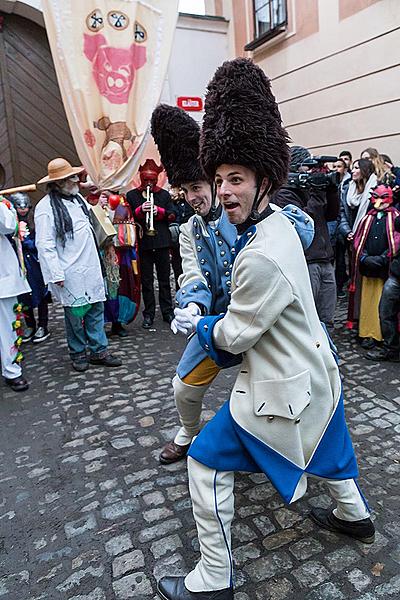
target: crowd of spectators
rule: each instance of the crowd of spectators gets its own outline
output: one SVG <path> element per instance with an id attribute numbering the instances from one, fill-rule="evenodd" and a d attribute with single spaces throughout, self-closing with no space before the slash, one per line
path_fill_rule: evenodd
<path id="1" fill-rule="evenodd" d="M 26 272 L 31 291 L 15 298 L 24 308 L 24 327 L 18 343 L 42 343 L 51 335 L 48 322 L 48 303 L 57 300 L 64 306 L 66 335 L 73 368 L 78 371 L 86 370 L 90 365 L 119 366 L 121 361 L 109 353 L 104 322 L 112 323 L 108 335 L 127 336 L 125 327 L 138 313 L 141 283 L 144 305 L 142 326 L 147 330 L 153 326 L 156 308 L 154 293 L 154 267 L 158 278 L 159 300 L 163 320 L 172 322 L 173 306 L 170 284 L 172 266 L 176 286 L 182 270 L 179 253 L 179 226 L 193 214 L 181 190 L 171 190 L 170 194 L 156 185 L 160 168 L 152 161 L 147 161 L 141 173 L 141 185 L 112 206 L 112 192 L 95 190 L 85 200 L 81 193 L 90 186 L 78 182 L 83 168 L 74 168 L 61 158 L 49 163 L 48 174 L 41 182 L 47 186 L 47 194 L 39 203 L 35 212 L 28 194 L 16 193 L 7 198 L 20 228 L 17 236 L 7 236 Z M 347 327 L 355 331 L 367 359 L 399 361 L 398 313 L 400 308 L 400 171 L 389 156 L 369 146 L 355 159 L 348 150 L 341 151 L 336 161 L 323 165 L 322 172 L 336 171 L 337 178 L 322 186 L 285 185 L 273 194 L 272 202 L 280 207 L 290 204 L 299 207 L 314 220 L 315 240 L 305 252 L 314 298 L 320 319 L 329 328 L 333 328 L 337 301 L 348 303 Z M 134 226 L 134 242 L 115 241 L 101 248 L 93 233 L 90 205 L 98 204 L 106 210 L 116 229 L 124 227 L 122 238 L 128 234 L 126 226 Z M 290 169 L 291 173 L 306 173 L 311 169 L 303 164 L 312 158 L 308 150 L 300 146 L 292 146 Z M 21 377 L 10 378 L 2 357 L 4 377 L 14 390 L 27 389 L 20 381 Z M 153 211 L 155 236 L 146 236 L 150 211 Z M 153 198 L 149 202 L 149 188 Z"/>

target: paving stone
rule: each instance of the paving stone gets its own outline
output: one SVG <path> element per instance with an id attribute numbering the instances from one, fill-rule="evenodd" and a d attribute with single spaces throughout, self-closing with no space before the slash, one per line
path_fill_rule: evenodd
<path id="1" fill-rule="evenodd" d="M 363 591 L 371 582 L 371 577 L 365 573 L 364 573 L 359 569 L 354 569 L 348 573 L 348 578 L 350 582 L 358 592 Z"/>
<path id="2" fill-rule="evenodd" d="M 171 519 L 152 527 L 143 529 L 139 535 L 139 542 L 146 542 L 151 540 L 155 538 L 161 537 L 172 531 L 176 531 L 182 527 L 182 522 L 178 519 Z"/>
<path id="3" fill-rule="evenodd" d="M 281 552 L 270 554 L 266 557 L 262 557 L 256 560 L 250 565 L 246 565 L 244 568 L 245 572 L 250 576 L 252 580 L 256 582 L 265 580 L 292 568 L 293 564 L 288 554 Z"/>
<path id="4" fill-rule="evenodd" d="M 145 566 L 145 562 L 143 552 L 140 550 L 134 550 L 126 554 L 121 555 L 114 559 L 112 565 L 113 577 L 117 578 L 131 571 L 134 571 L 140 568 Z"/>
<path id="5" fill-rule="evenodd" d="M 107 553 L 113 556 L 120 554 L 132 548 L 132 543 L 131 538 L 129 534 L 124 534 L 122 535 L 113 537 L 106 542 L 105 547 Z"/>
<path id="6" fill-rule="evenodd" d="M 69 539 L 76 536 L 85 534 L 87 531 L 96 529 L 97 525 L 94 515 L 90 514 L 75 521 L 67 522 L 64 527 L 67 539 Z"/>
<path id="7" fill-rule="evenodd" d="M 139 504 L 137 500 L 133 499 L 128 499 L 116 503 L 106 507 L 101 511 L 101 514 L 104 519 L 113 520 L 121 517 L 131 513 L 139 509 Z"/>
<path id="8" fill-rule="evenodd" d="M 300 567 L 294 570 L 293 569 L 293 574 L 302 587 L 306 588 L 310 587 L 314 587 L 325 581 L 329 578 L 329 573 L 324 566 L 320 563 L 316 561 L 310 561 L 305 563 Z"/>
<path id="9" fill-rule="evenodd" d="M 342 600 L 346 598 L 346 597 L 336 585 L 330 582 L 322 585 L 317 589 L 306 595 L 306 600 Z"/>
<path id="10" fill-rule="evenodd" d="M 327 564 L 331 571 L 336 572 L 349 567 L 360 559 L 360 555 L 351 547 L 345 547 L 328 554 L 326 557 Z"/>
<path id="11" fill-rule="evenodd" d="M 113 589 L 117 600 L 128 600 L 132 598 L 138 598 L 151 596 L 154 593 L 150 581 L 144 572 L 138 572 L 126 576 L 118 580 L 113 582 Z"/>
<path id="12" fill-rule="evenodd" d="M 152 543 L 150 548 L 153 555 L 155 559 L 158 559 L 166 554 L 175 552 L 178 548 L 182 547 L 182 541 L 178 535 L 171 535 L 159 540 Z"/>
<path id="13" fill-rule="evenodd" d="M 308 539 L 303 539 L 295 543 L 290 546 L 289 551 L 300 561 L 306 560 L 312 556 L 319 553 L 323 551 L 323 547 L 320 542 L 313 538 L 306 538 Z"/>

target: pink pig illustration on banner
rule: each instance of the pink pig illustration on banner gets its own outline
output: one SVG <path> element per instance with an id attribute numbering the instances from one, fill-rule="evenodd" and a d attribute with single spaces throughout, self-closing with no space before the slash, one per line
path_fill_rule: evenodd
<path id="1" fill-rule="evenodd" d="M 101 95 L 108 99 L 112 104 L 127 104 L 134 81 L 136 70 L 144 66 L 146 62 L 146 48 L 133 42 L 129 48 L 117 48 L 109 46 L 105 37 L 101 34 L 92 35 L 84 34 L 84 54 L 92 64 L 92 73 L 99 91 Z"/>

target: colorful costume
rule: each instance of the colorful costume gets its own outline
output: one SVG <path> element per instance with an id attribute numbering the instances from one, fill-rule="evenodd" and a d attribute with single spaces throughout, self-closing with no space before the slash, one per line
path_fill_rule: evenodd
<path id="1" fill-rule="evenodd" d="M 180 227 L 180 245 L 183 273 L 179 279 L 180 288 L 176 295 L 176 305 L 183 309 L 194 303 L 199 306 L 203 315 L 217 315 L 225 312 L 230 301 L 231 286 L 232 251 L 237 235 L 236 228 L 230 223 L 221 205 L 212 207 L 206 218 L 196 214 Z M 200 129 L 196 122 L 186 113 L 179 108 L 161 105 L 154 111 L 152 119 L 152 133 L 156 142 L 171 185 L 178 187 L 189 182 L 206 180 L 198 161 Z M 203 397 L 220 370 L 200 345 L 198 337 L 195 333 L 190 339 L 178 365 L 176 375 L 173 381 L 175 401 L 182 426 L 173 441 L 179 446 L 187 446 L 199 431 Z M 314 232 L 313 221 L 299 209 L 290 204 L 282 212 L 294 225 L 306 249 L 311 244 Z M 235 359 L 231 364 L 223 366 L 231 366 L 239 363 L 241 359 Z"/>
<path id="2" fill-rule="evenodd" d="M 382 341 L 382 336 L 378 308 L 384 284 L 388 276 L 391 260 L 396 254 L 400 247 L 400 234 L 395 230 L 394 221 L 400 215 L 400 211 L 392 206 L 393 194 L 391 188 L 381 185 L 372 191 L 371 201 L 376 203 L 377 198 L 382 199 L 382 194 L 386 193 L 391 198 L 384 208 L 379 207 L 371 209 L 361 220 L 355 233 L 352 272 L 352 278 L 349 288 L 349 301 L 347 327 L 351 330 L 358 320 L 359 338 L 371 338 L 377 341 Z"/>
<path id="3" fill-rule="evenodd" d="M 168 192 L 156 185 L 158 176 L 162 169 L 155 164 L 153 160 L 147 159 L 139 170 L 143 182 L 141 186 L 128 192 L 126 197 L 135 218 L 143 226 L 143 235 L 139 242 L 139 249 L 142 291 L 144 306 L 143 314 L 145 327 L 150 326 L 154 321 L 156 305 L 154 291 L 154 267 L 156 268 L 159 290 L 159 303 L 163 319 L 168 322 L 172 321 L 173 315 L 170 281 L 170 257 L 169 250 L 170 242 L 169 223 L 174 221 L 176 216 L 172 200 Z M 154 216 L 154 222 L 155 236 L 148 235 L 148 213 L 143 211 L 143 205 L 146 200 L 146 194 L 147 180 L 151 183 L 152 192 L 157 212 Z"/>
<path id="4" fill-rule="evenodd" d="M 16 233 L 18 225 L 15 211 L 9 203 L 0 199 L 0 354 L 3 378 L 11 380 L 21 377 L 21 367 L 16 361 L 19 351 L 16 343 L 18 335 L 13 324 L 17 320 L 14 308 L 17 304 L 17 295 L 29 293 L 30 289 L 28 282 L 22 271 L 16 255 L 10 241 L 6 236 L 11 236 Z"/>
<path id="5" fill-rule="evenodd" d="M 105 321 L 111 322 L 114 326 L 118 324 L 128 324 L 134 320 L 139 309 L 140 301 L 140 282 L 138 260 L 138 246 L 133 216 L 128 202 L 123 200 L 114 210 L 110 210 L 109 215 L 118 232 L 115 242 L 105 247 L 103 252 L 107 286 L 107 298 L 104 309 Z M 133 236 L 132 240 L 126 238 L 125 231 L 132 232 Z"/>
<path id="6" fill-rule="evenodd" d="M 262 70 L 248 59 L 237 59 L 223 64 L 210 82 L 206 99 L 200 158 L 206 173 L 211 180 L 218 174 L 220 196 L 231 216 L 241 218 L 237 225 L 240 237 L 232 253 L 231 300 L 226 312 L 218 316 L 192 317 L 201 346 L 210 358 L 220 366 L 228 364 L 232 359 L 241 360 L 241 366 L 229 400 L 193 441 L 188 454 L 189 486 L 200 544 L 201 560 L 186 578 L 164 578 L 159 583 L 160 595 L 168 600 L 194 599 L 199 592 L 204 600 L 216 597 L 226 600 L 233 599 L 233 563 L 231 549 L 231 527 L 234 511 L 234 470 L 264 472 L 287 503 L 300 498 L 306 491 L 308 474 L 324 478 L 337 502 L 333 517 L 340 523 L 353 521 L 368 526 L 363 541 L 372 541 L 374 529 L 366 505 L 354 479 L 357 475 L 357 465 L 345 421 L 340 376 L 326 333 L 319 320 L 314 301 L 305 258 L 299 239 L 289 222 L 269 207 L 264 199 L 266 191 L 273 193 L 286 180 L 289 157 L 287 138 L 268 80 Z M 229 172 L 240 166 L 253 174 L 244 176 L 241 195 L 235 198 L 234 183 L 229 182 Z M 255 190 L 253 207 L 248 202 L 251 190 Z"/>

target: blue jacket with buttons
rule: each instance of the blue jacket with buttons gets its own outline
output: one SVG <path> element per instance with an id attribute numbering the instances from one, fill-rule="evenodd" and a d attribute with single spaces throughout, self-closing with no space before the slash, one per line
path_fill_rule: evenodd
<path id="1" fill-rule="evenodd" d="M 177 304 L 184 309 L 191 301 L 201 306 L 203 314 L 218 314 L 226 311 L 230 298 L 230 279 L 235 240 L 237 235 L 236 227 L 230 223 L 224 211 L 218 221 L 206 224 L 202 218 L 196 215 L 190 218 L 187 224 L 181 225 L 180 244 L 183 273 L 179 279 L 180 289 L 176 296 Z"/>

